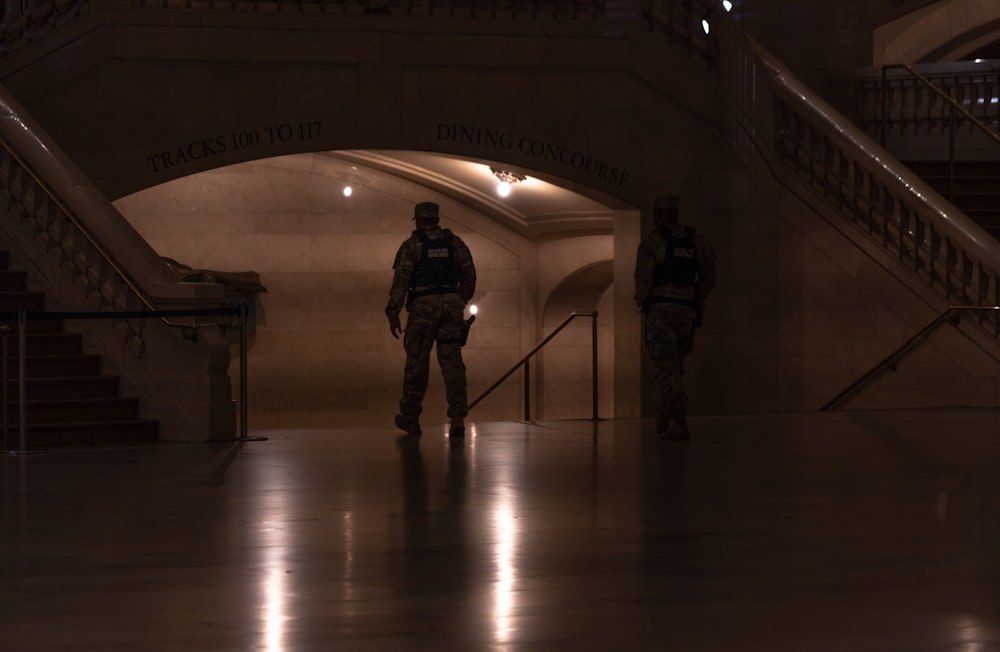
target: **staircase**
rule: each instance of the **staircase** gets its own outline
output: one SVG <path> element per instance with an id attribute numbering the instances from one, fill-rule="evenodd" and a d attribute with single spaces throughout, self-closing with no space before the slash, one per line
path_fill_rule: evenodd
<path id="1" fill-rule="evenodd" d="M 26 342 L 26 448 L 152 442 L 158 439 L 158 421 L 138 418 L 138 400 L 119 396 L 119 377 L 101 374 L 101 356 L 83 353 L 81 334 L 65 332 L 60 320 L 35 320 L 28 323 Z M 0 326 L 10 326 L 7 338 L 6 433 L 2 448 L 9 450 L 19 449 L 18 342 L 16 319 L 11 322 L 9 313 L 20 310 L 41 311 L 45 309 L 45 293 L 27 291 L 26 272 L 8 269 L 8 252 L 0 250 L 0 313 L 7 313 L 0 321 Z"/>
<path id="2" fill-rule="evenodd" d="M 833 83 L 843 112 L 871 137 L 879 142 L 940 194 L 995 238 L 1000 239 L 1000 107 L 1000 74 L 994 69 L 971 61 L 913 66 L 891 65 L 882 71 L 868 69 Z"/>
<path id="3" fill-rule="evenodd" d="M 994 237 L 1000 240 L 1000 160 L 991 161 L 987 160 L 954 161 L 954 181 L 952 182 L 951 166 L 947 160 L 938 161 L 909 161 L 905 162 L 914 172 Z"/>

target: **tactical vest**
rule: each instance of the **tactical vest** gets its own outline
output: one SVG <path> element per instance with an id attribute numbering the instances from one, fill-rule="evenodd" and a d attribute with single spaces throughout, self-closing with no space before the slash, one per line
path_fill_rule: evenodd
<path id="1" fill-rule="evenodd" d="M 443 230 L 444 238 L 432 239 L 423 231 L 418 229 L 412 233 L 422 241 L 421 255 L 412 272 L 408 294 L 408 301 L 423 296 L 456 292 L 458 288 L 459 270 L 455 255 L 454 235 L 447 229 Z"/>
<path id="2" fill-rule="evenodd" d="M 668 229 L 660 229 L 659 234 L 666 244 L 657 251 L 656 265 L 654 269 L 653 287 L 660 287 L 668 285 L 684 287 L 694 287 L 700 267 L 695 239 L 695 233 L 693 227 L 684 227 L 684 236 L 676 236 Z"/>

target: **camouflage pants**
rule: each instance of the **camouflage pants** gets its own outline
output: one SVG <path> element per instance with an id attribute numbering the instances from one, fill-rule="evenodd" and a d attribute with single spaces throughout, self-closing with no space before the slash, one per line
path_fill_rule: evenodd
<path id="1" fill-rule="evenodd" d="M 415 299 L 408 307 L 408 315 L 404 333 L 404 348 L 407 358 L 404 372 L 403 395 L 400 401 L 400 414 L 409 417 L 418 418 L 422 410 L 422 402 L 428 386 L 431 348 L 436 344 L 438 361 L 444 378 L 449 418 L 454 421 L 463 419 L 468 412 L 467 398 L 466 370 L 462 357 L 461 337 L 465 325 L 463 318 L 464 302 L 455 294 L 425 296 Z"/>
<path id="2" fill-rule="evenodd" d="M 686 306 L 667 303 L 659 303 L 653 305 L 645 317 L 645 343 L 658 386 L 657 414 L 664 417 L 677 418 L 686 416 L 688 407 L 688 399 L 683 382 L 683 361 L 693 348 L 694 323 L 696 316 L 694 309 Z"/>

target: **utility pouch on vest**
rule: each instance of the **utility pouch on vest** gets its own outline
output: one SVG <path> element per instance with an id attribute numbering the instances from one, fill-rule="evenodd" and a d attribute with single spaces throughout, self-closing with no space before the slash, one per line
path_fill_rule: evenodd
<path id="1" fill-rule="evenodd" d="M 697 313 L 694 322 L 694 327 L 699 329 L 703 324 L 703 314 L 704 304 L 703 300 L 694 299 L 690 300 L 680 298 L 664 297 L 647 297 L 642 306 L 642 313 L 647 315 L 653 305 L 665 303 L 685 306 L 691 308 Z"/>
<path id="2" fill-rule="evenodd" d="M 421 256 L 414 269 L 407 295 L 407 305 L 419 297 L 457 292 L 458 270 L 454 257 L 453 234 L 445 228 L 442 238 L 432 240 L 423 232 L 419 230 L 414 231 L 414 235 L 422 241 Z"/>
<path id="3" fill-rule="evenodd" d="M 661 287 L 669 285 L 684 287 L 694 287 L 700 267 L 695 239 L 694 229 L 690 227 L 684 227 L 684 236 L 675 236 L 671 231 L 664 229 L 658 231 L 663 241 L 663 245 L 657 256 L 657 263 L 654 269 L 653 287 Z"/>

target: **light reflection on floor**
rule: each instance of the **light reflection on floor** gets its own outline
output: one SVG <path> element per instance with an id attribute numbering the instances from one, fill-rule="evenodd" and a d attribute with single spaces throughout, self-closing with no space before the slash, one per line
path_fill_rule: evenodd
<path id="1" fill-rule="evenodd" d="M 391 430 L 267 431 L 268 441 L 220 446 L 166 444 L 150 449 L 71 452 L 1 460 L 0 541 L 0 650 L 263 650 L 269 652 L 421 650 L 578 652 L 591 649 L 771 652 L 1000 651 L 1000 427 L 994 411 L 959 410 L 697 419 L 691 443 L 658 441 L 647 420 L 471 424 L 464 446 L 452 446 L 442 429 L 411 439 Z"/>

